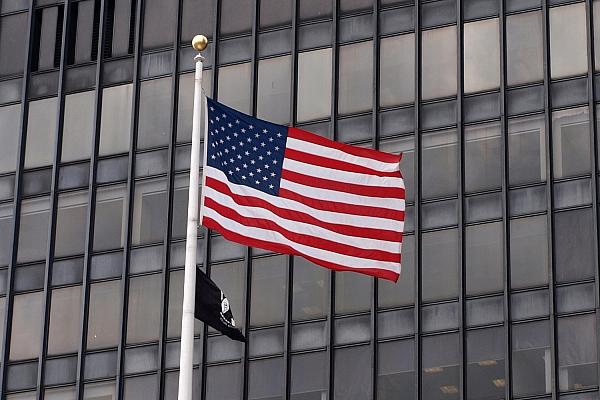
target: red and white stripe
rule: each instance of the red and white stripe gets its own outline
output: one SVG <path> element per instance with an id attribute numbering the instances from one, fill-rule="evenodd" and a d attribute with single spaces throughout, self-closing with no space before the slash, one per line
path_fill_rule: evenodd
<path id="1" fill-rule="evenodd" d="M 401 269 L 401 245 L 404 220 L 405 200 L 404 185 L 399 169 L 400 156 L 343 144 L 294 128 L 288 128 L 288 133 L 279 196 L 273 196 L 250 187 L 229 182 L 223 172 L 210 166 L 204 165 L 201 218 L 202 224 L 218 231 L 227 239 L 247 245 L 277 252 L 302 256 L 319 265 L 336 270 L 349 270 L 396 281 Z"/>

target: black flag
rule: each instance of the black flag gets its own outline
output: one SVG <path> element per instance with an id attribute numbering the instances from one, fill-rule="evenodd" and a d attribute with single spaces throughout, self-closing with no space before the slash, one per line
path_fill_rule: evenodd
<path id="1" fill-rule="evenodd" d="M 237 341 L 246 342 L 246 339 L 240 330 L 236 328 L 234 319 L 226 296 L 210 278 L 200 269 L 196 268 L 195 314 L 195 318 L 201 320 L 220 332 Z"/>

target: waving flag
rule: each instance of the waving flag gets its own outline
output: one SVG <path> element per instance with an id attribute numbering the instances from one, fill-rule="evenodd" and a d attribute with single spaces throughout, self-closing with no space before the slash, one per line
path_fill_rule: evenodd
<path id="1" fill-rule="evenodd" d="M 207 98 L 207 114 L 200 223 L 221 233 L 226 239 L 246 245 L 277 252 L 302 256 L 316 264 L 338 271 L 353 271 L 395 281 L 399 278 L 401 264 L 401 249 L 405 204 L 405 189 L 399 169 L 400 156 L 335 142 L 300 129 L 269 123 L 238 112 Z"/>

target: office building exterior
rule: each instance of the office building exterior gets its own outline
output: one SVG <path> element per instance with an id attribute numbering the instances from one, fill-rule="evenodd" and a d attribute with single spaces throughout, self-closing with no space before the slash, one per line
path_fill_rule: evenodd
<path id="1" fill-rule="evenodd" d="M 196 324 L 194 398 L 212 400 L 249 399 L 340 400 L 437 399 L 599 399 L 600 294 L 598 232 L 599 161 L 596 100 L 600 100 L 600 1 L 584 0 L 240 0 L 0 0 L 0 383 L 2 400 L 175 399 L 177 395 L 180 329 L 194 65 L 190 39 L 199 32 L 209 37 L 204 74 L 205 94 L 237 109 L 277 123 L 294 125 L 343 142 L 404 154 L 401 166 L 408 190 L 402 275 L 397 285 L 352 273 L 334 273 L 298 258 L 242 247 L 200 229 L 198 261 L 228 295 L 236 320 L 250 339 L 246 346 Z"/>

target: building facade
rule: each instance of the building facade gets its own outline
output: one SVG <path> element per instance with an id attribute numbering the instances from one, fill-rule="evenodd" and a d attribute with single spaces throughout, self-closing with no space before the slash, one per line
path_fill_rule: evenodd
<path id="1" fill-rule="evenodd" d="M 455 399 L 599 399 L 600 292 L 598 230 L 599 161 L 596 99 L 600 101 L 600 21 L 600 1 L 583 0 L 126 0 L 0 0 L 0 383 L 2 400 L 122 400 L 176 399 L 177 387 L 194 67 L 190 39 L 199 32 L 209 37 L 204 74 L 205 94 L 240 110 L 277 123 L 290 124 L 348 143 L 404 154 L 401 167 L 408 188 L 402 275 L 397 285 L 352 273 L 334 273 L 301 259 L 242 247 L 200 229 L 198 260 L 229 297 L 234 315 L 250 339 L 246 346 L 196 324 L 194 398 L 205 400 L 264 399 L 322 400 Z"/>

